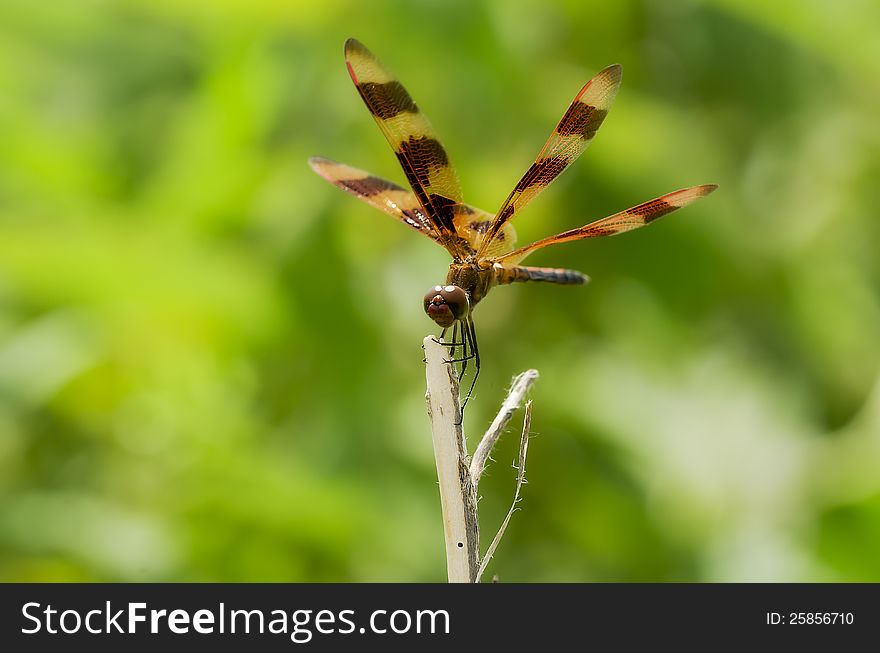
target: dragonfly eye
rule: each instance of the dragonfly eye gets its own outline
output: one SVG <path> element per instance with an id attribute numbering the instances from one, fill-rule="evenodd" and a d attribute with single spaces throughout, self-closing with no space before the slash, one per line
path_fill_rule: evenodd
<path id="1" fill-rule="evenodd" d="M 459 287 L 451 285 L 445 286 L 435 286 L 424 296 L 424 309 L 427 315 L 433 319 L 439 325 L 445 328 L 452 325 L 455 321 L 463 318 L 467 315 L 469 304 L 466 292 Z"/>

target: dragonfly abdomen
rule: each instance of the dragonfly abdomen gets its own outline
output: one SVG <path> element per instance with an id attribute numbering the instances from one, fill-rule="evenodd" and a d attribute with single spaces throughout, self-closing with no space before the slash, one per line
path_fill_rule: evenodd
<path id="1" fill-rule="evenodd" d="M 569 269 L 541 267 L 518 266 L 508 267 L 497 266 L 498 284 L 505 284 L 518 282 L 533 281 L 547 282 L 568 285 L 580 285 L 589 281 L 589 277 L 578 271 Z"/>

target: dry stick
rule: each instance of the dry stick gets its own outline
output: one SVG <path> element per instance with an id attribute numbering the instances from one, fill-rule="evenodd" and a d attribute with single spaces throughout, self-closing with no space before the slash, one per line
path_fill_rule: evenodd
<path id="1" fill-rule="evenodd" d="M 514 497 L 510 508 L 488 549 L 480 565 L 475 582 L 479 582 L 505 532 L 511 518 L 520 499 L 520 493 L 522 486 L 525 482 L 525 465 L 528 447 L 529 434 L 531 418 L 532 401 L 527 401 L 525 408 L 523 426 L 517 464 L 517 477 Z"/>
<path id="2" fill-rule="evenodd" d="M 520 374 L 514 379 L 511 389 L 498 414 L 479 444 L 474 453 L 470 468 L 470 473 L 473 485 L 476 488 L 487 463 L 492 450 L 512 416 L 528 391 L 537 379 L 539 375 L 537 370 L 531 369 Z"/>
<path id="3" fill-rule="evenodd" d="M 454 366 L 447 363 L 448 348 L 437 341 L 432 335 L 424 339 L 427 388 L 426 401 L 432 428 L 433 445 L 438 477 L 445 538 L 448 578 L 449 582 L 471 583 L 476 581 L 479 564 L 479 535 L 476 502 L 476 491 L 471 478 L 459 404 L 459 385 Z"/>
<path id="4" fill-rule="evenodd" d="M 527 404 L 517 466 L 518 472 L 513 504 L 482 561 L 479 557 L 479 535 L 476 488 L 494 447 L 527 392 L 538 377 L 537 370 L 529 370 L 517 376 L 498 414 L 479 444 L 471 463 L 468 456 L 459 403 L 459 383 L 454 367 L 447 360 L 448 352 L 445 346 L 429 335 L 423 342 L 425 352 L 427 385 L 426 402 L 432 425 L 432 435 L 440 492 L 449 582 L 478 582 L 501 540 L 518 502 L 521 488 L 525 481 L 525 461 L 531 417 L 531 401 Z"/>

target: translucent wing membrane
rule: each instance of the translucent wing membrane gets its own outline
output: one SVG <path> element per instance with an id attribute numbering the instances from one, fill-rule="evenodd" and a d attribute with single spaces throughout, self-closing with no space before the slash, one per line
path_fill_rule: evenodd
<path id="1" fill-rule="evenodd" d="M 564 232 L 541 240 L 516 250 L 495 258 L 495 261 L 505 266 L 516 265 L 534 251 L 554 244 L 577 240 L 618 234 L 638 228 L 691 203 L 697 199 L 713 192 L 718 187 L 713 184 L 708 184 L 675 191 L 613 215 L 590 223 L 582 227 Z"/>
<path id="2" fill-rule="evenodd" d="M 487 256 L 493 241 L 507 223 L 582 154 L 593 138 L 607 115 L 620 84 L 622 70 L 619 65 L 612 65 L 602 70 L 582 88 L 556 127 L 534 163 L 522 177 L 501 207 L 487 231 L 478 251 L 478 256 Z"/>
<path id="3" fill-rule="evenodd" d="M 352 194 L 374 207 L 390 215 L 438 243 L 438 238 L 414 193 L 394 183 L 359 169 L 321 157 L 311 157 L 308 162 L 314 171 L 329 182 Z M 493 217 L 490 213 L 478 208 L 463 204 L 454 219 L 455 229 L 459 236 L 475 250 L 477 245 Z M 507 225 L 497 238 L 495 249 L 499 255 L 513 249 L 516 237 L 512 226 Z"/>
<path id="4" fill-rule="evenodd" d="M 532 165 L 518 182 L 497 213 L 493 215 L 464 203 L 456 174 L 433 128 L 402 85 L 367 48 L 354 38 L 344 44 L 347 67 L 361 97 L 393 149 L 411 187 L 411 192 L 394 183 L 358 169 L 320 157 L 309 159 L 311 167 L 324 178 L 442 245 L 459 261 L 472 257 L 489 259 L 506 268 L 515 266 L 532 252 L 553 244 L 620 233 L 640 227 L 713 191 L 717 186 L 705 185 L 676 191 L 582 227 L 561 233 L 515 250 L 516 235 L 510 220 L 582 154 L 605 119 L 620 85 L 621 67 L 615 64 L 602 70 L 582 88 L 569 107 Z M 538 271 L 526 276 L 531 280 L 568 280 L 572 276 L 549 275 L 544 268 L 521 268 Z"/>
<path id="5" fill-rule="evenodd" d="M 438 241 L 447 248 L 454 257 L 460 259 L 472 253 L 471 247 L 456 235 L 455 224 L 456 217 L 464 212 L 463 201 L 458 179 L 445 151 L 431 125 L 402 85 L 367 48 L 355 39 L 349 39 L 345 45 L 345 56 L 350 75 L 361 97 L 393 149 Z"/>
<path id="6" fill-rule="evenodd" d="M 328 181 L 352 194 L 378 209 L 396 218 L 408 226 L 436 241 L 437 236 L 415 195 L 394 183 L 373 175 L 365 171 L 321 157 L 313 157 L 308 160 L 314 171 Z"/>
<path id="7" fill-rule="evenodd" d="M 454 219 L 455 228 L 459 236 L 465 240 L 473 251 L 477 250 L 484 238 L 484 234 L 491 224 L 494 218 L 492 214 L 468 205 L 463 205 L 463 209 Z M 505 224 L 497 234 L 484 256 L 489 257 L 499 256 L 514 249 L 516 242 L 516 233 L 512 224 Z"/>

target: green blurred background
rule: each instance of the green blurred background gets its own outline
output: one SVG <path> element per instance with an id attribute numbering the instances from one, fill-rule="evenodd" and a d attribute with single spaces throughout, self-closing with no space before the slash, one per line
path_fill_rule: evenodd
<path id="1" fill-rule="evenodd" d="M 592 1 L 383 2 L 266 0 L 2 1 L 0 14 L 0 579 L 37 581 L 443 581 L 446 573 L 419 344 L 433 327 L 420 308 L 422 293 L 445 276 L 446 252 L 314 176 L 305 159 L 318 153 L 402 182 L 395 159 L 351 85 L 341 56 L 344 39 L 356 35 L 396 72 L 441 133 L 470 202 L 493 211 L 528 166 L 583 81 L 611 62 L 624 64 L 624 82 L 613 111 L 587 154 L 515 222 L 525 243 L 687 185 L 718 182 L 716 194 L 640 232 L 544 250 L 529 263 L 580 268 L 594 279 L 586 288 L 526 285 L 495 290 L 476 312 L 484 368 L 465 421 L 472 445 L 496 411 L 514 373 L 539 368 L 525 497 L 489 570 L 503 581 L 880 581 L 880 221 L 880 86 L 880 6 L 876 2 Z M 483 542 L 488 544 L 512 497 L 518 424 L 514 421 L 480 490 Z"/>

